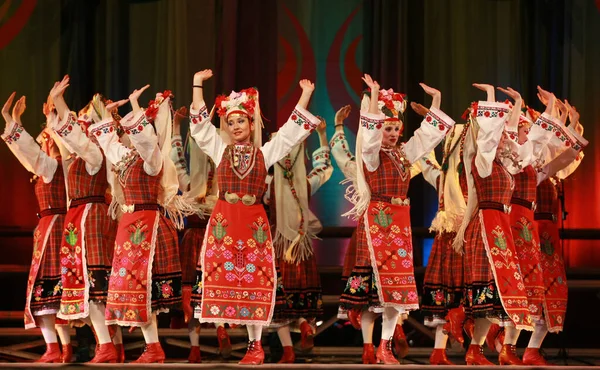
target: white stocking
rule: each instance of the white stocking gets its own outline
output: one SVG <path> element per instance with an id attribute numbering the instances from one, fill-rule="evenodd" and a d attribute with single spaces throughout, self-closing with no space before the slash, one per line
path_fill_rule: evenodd
<path id="1" fill-rule="evenodd" d="M 372 340 L 374 327 L 374 323 L 376 316 L 376 314 L 367 310 L 362 312 L 361 319 L 361 330 L 363 338 L 363 344 L 371 344 Z"/>
<path id="2" fill-rule="evenodd" d="M 56 316 L 52 314 L 50 315 L 45 315 L 39 316 L 39 324 L 44 340 L 47 344 L 52 343 L 57 343 L 58 341 L 55 326 Z"/>
<path id="3" fill-rule="evenodd" d="M 200 324 L 198 320 L 196 319 L 190 319 L 188 323 L 188 333 L 190 341 L 191 346 L 199 346 L 200 330 Z"/>
<path id="4" fill-rule="evenodd" d="M 122 330 L 120 326 L 116 325 L 115 334 L 112 339 L 113 344 L 117 345 L 119 344 L 123 344 L 122 334 Z"/>
<path id="5" fill-rule="evenodd" d="M 282 345 L 284 347 L 293 345 L 290 332 L 290 328 L 289 325 L 284 325 L 277 329 L 277 332 Z"/>
<path id="6" fill-rule="evenodd" d="M 382 331 L 382 339 L 387 340 L 393 337 L 397 321 L 399 316 L 399 312 L 396 308 L 392 307 L 385 307 L 383 312 Z"/>
<path id="7" fill-rule="evenodd" d="M 257 341 L 261 341 L 263 329 L 263 326 L 261 325 L 253 325 L 254 335 L 255 340 Z"/>
<path id="8" fill-rule="evenodd" d="M 528 348 L 540 348 L 543 341 L 548 331 L 546 324 L 540 324 L 536 323 L 529 342 Z"/>
<path id="9" fill-rule="evenodd" d="M 89 303 L 89 309 L 90 313 L 89 316 L 91 320 L 98 339 L 99 344 L 103 344 L 110 343 L 111 339 L 109 331 L 107 326 L 105 322 L 105 305 L 102 303 L 91 301 Z"/>
<path id="10" fill-rule="evenodd" d="M 69 329 L 70 329 L 68 325 L 55 325 L 55 329 L 58 334 L 59 337 L 62 345 L 65 345 L 70 344 L 70 336 Z"/>
<path id="11" fill-rule="evenodd" d="M 512 326 L 506 326 L 504 327 L 505 335 L 504 343 L 502 344 L 509 345 L 516 345 L 519 335 L 521 331 L 515 327 L 511 325 Z"/>
<path id="12" fill-rule="evenodd" d="M 474 333 L 472 343 L 481 346 L 484 344 L 487 334 L 490 328 L 492 323 L 486 318 L 476 318 L 474 321 Z"/>
<path id="13" fill-rule="evenodd" d="M 442 325 L 438 325 L 436 328 L 435 339 L 434 349 L 445 349 L 447 344 L 448 336 L 448 335 L 443 332 L 443 323 Z"/>
<path id="14" fill-rule="evenodd" d="M 141 328 L 146 344 L 156 343 L 159 342 L 158 335 L 157 320 L 156 315 L 154 312 L 151 317 L 150 323 L 148 325 L 141 327 Z"/>

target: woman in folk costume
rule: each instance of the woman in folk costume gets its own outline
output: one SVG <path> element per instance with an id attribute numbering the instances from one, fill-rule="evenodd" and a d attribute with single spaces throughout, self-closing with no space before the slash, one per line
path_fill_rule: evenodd
<path id="1" fill-rule="evenodd" d="M 188 216 L 183 237 L 179 246 L 182 271 L 182 291 L 184 318 L 187 324 L 191 347 L 188 362 L 193 363 L 201 363 L 201 357 L 199 345 L 200 329 L 200 322 L 193 317 L 193 309 L 191 303 L 193 287 L 196 283 L 197 269 L 202 270 L 197 264 L 208 220 L 218 197 L 218 190 L 214 163 L 207 155 L 203 153 L 193 140 L 184 143 L 180 134 L 181 123 L 187 116 L 187 107 L 182 107 L 175 112 L 173 119 L 173 129 L 171 157 L 177 169 L 179 186 L 179 190 L 189 198 L 193 199 L 197 210 L 195 214 Z M 223 324 L 217 324 L 217 334 L 220 354 L 225 358 L 229 357 L 232 350 L 231 342 Z M 187 146 L 190 158 L 190 167 L 188 175 L 187 162 L 184 151 Z"/>
<path id="2" fill-rule="evenodd" d="M 269 202 L 271 223 L 275 232 L 273 241 L 278 273 L 281 277 L 283 288 L 283 303 L 276 306 L 273 320 L 276 324 L 278 334 L 284 350 L 280 363 L 294 363 L 295 356 L 290 333 L 290 326 L 298 327 L 301 334 L 301 350 L 312 350 L 316 319 L 323 314 L 321 284 L 311 240 L 322 230 L 322 224 L 309 209 L 309 199 L 331 177 L 332 171 L 329 146 L 327 141 L 325 120 L 321 119 L 321 123 L 316 128 L 321 146 L 312 153 L 313 170 L 307 175 L 304 160 L 304 143 L 296 145 L 289 154 L 275 164 L 273 179 L 270 185 L 271 192 Z"/>
<path id="3" fill-rule="evenodd" d="M 56 135 L 46 126 L 35 141 L 25 130 L 20 118 L 26 107 L 24 95 L 16 102 L 11 115 L 9 111 L 15 96 L 14 91 L 3 107 L 1 112 L 6 124 L 1 137 L 18 160 L 27 170 L 35 175 L 35 192 L 40 210 L 38 214 L 39 222 L 34 231 L 33 253 L 27 285 L 24 318 L 26 329 L 40 327 L 46 346 L 46 351 L 37 362 L 48 363 L 71 363 L 72 351 L 68 327 L 64 321 L 55 319 L 59 309 L 62 291 L 60 276 L 60 244 L 67 199 L 64 169 L 66 159 L 69 154 L 56 140 Z M 44 105 L 44 113 L 48 122 L 57 119 L 50 99 Z M 62 343 L 62 354 L 57 337 L 57 331 Z"/>
<path id="4" fill-rule="evenodd" d="M 170 158 L 171 122 L 170 91 L 165 91 L 150 102 L 146 111 L 139 107 L 138 98 L 148 85 L 135 91 L 128 98 L 134 110 L 121 119 L 119 128 L 106 107 L 99 107 L 99 121 L 90 126 L 90 134 L 96 137 L 108 161 L 112 164 L 114 174 L 112 209 L 116 212 L 119 206 L 122 213 L 119 220 L 106 307 L 106 323 L 124 326 L 141 327 L 146 344 L 144 352 L 134 363 L 164 363 L 165 356 L 158 339 L 157 314 L 181 306 L 181 273 L 176 226 L 181 226 L 183 203 L 177 195 L 177 172 Z M 117 134 L 120 129 L 124 130 L 124 134 L 120 139 Z"/>
<path id="5" fill-rule="evenodd" d="M 517 333 L 519 329 L 532 330 L 527 300 L 527 296 L 520 271 L 510 227 L 510 201 L 514 185 L 511 173 L 517 173 L 520 169 L 519 155 L 523 149 L 516 135 L 522 101 L 519 94 L 512 89 L 502 90 L 516 100 L 511 112 L 508 104 L 494 102 L 494 87 L 489 85 L 473 84 L 478 88 L 487 92 L 488 100 L 477 103 L 473 108 L 471 133 L 466 139 L 464 154 L 464 162 L 468 186 L 467 207 L 464 218 L 453 243 L 454 249 L 464 254 L 464 292 L 466 303 L 465 310 L 467 316 L 475 319 L 474 334 L 466 356 L 466 364 L 491 364 L 482 353 L 482 345 L 492 322 L 503 325 L 508 333 Z M 506 354 L 500 356 L 501 365 L 506 362 Z"/>
<path id="6" fill-rule="evenodd" d="M 76 156 L 68 167 L 67 174 L 69 209 L 65 218 L 63 237 L 60 256 L 63 291 L 60 310 L 57 316 L 66 320 L 82 319 L 92 325 L 97 338 L 98 349 L 90 363 L 124 362 L 124 352 L 120 330 L 116 336 L 118 349 L 112 341 L 105 319 L 105 306 L 108 288 L 108 280 L 113 254 L 117 223 L 109 216 L 106 196 L 109 191 L 107 168 L 103 154 L 95 139 L 87 137 L 86 130 L 92 122 L 92 115 L 95 101 L 99 101 L 100 96 L 96 95 L 93 101 L 85 107 L 77 118 L 69 109 L 63 96 L 69 82 L 69 77 L 65 76 L 50 92 L 58 113 L 58 119 L 50 126 L 64 144 Z"/>
<path id="7" fill-rule="evenodd" d="M 418 309 L 418 299 L 413 269 L 409 201 L 406 197 L 410 176 L 410 166 L 429 153 L 439 143 L 454 124 L 452 120 L 439 110 L 440 92 L 421 83 L 425 91 L 435 97 L 430 111 L 413 137 L 400 146 L 396 146 L 402 124 L 401 115 L 405 107 L 403 96 L 390 90 L 379 91 L 379 84 L 366 74 L 363 79 L 370 88 L 370 93 L 363 96 L 361 120 L 357 138 L 357 169 L 356 190 L 352 200 L 355 206 L 347 215 L 352 215 L 358 220 L 356 263 L 340 300 L 343 309 L 362 311 L 361 326 L 364 338 L 370 338 L 376 313 L 383 313 L 382 338 L 375 358 L 372 343 L 364 343 L 363 362 L 393 364 L 398 364 L 391 350 L 392 338 L 399 314 Z"/>
<path id="8" fill-rule="evenodd" d="M 343 173 L 345 178 L 341 183 L 356 183 L 356 162 L 355 157 L 350 150 L 350 146 L 347 141 L 344 131 L 344 120 L 349 116 L 351 109 L 351 105 L 346 105 L 336 112 L 335 119 L 335 132 L 330 142 L 331 152 L 338 166 Z M 395 352 L 399 358 L 404 358 L 408 355 L 409 347 L 407 339 L 402 326 L 408 315 L 406 314 L 399 315 L 393 336 L 393 343 Z M 347 286 L 347 281 L 355 265 L 356 259 L 356 235 L 357 229 L 354 229 L 345 253 L 342 275 L 343 286 Z M 340 307 L 338 314 L 338 318 L 344 320 L 349 320 L 355 329 L 361 330 L 361 326 L 362 312 L 358 310 L 347 310 Z M 421 173 L 421 164 L 425 164 L 425 157 L 412 165 L 410 168 L 411 179 Z M 362 331 L 364 344 L 372 345 L 372 330 Z M 367 364 L 372 362 L 372 358 L 368 357 L 363 357 L 363 363 Z"/>
<path id="9" fill-rule="evenodd" d="M 251 88 L 216 98 L 216 107 L 221 120 L 221 138 L 211 123 L 203 98 L 202 89 L 203 81 L 212 76 L 212 71 L 204 70 L 194 75 L 193 101 L 190 111 L 190 131 L 197 144 L 216 163 L 219 198 L 212 213 L 201 253 L 202 276 L 197 292 L 201 294 L 201 300 L 195 315 L 202 322 L 242 324 L 247 325 L 249 340 L 248 350 L 240 364 L 263 364 L 264 356 L 261 340 L 263 326 L 270 324 L 274 311 L 277 276 L 269 223 L 261 200 L 266 190 L 267 169 L 288 154 L 295 145 L 303 141 L 320 121 L 306 110 L 314 85 L 308 80 L 301 80 L 302 95 L 290 118 L 279 130 L 275 138 L 261 146 L 261 116 L 257 89 Z"/>

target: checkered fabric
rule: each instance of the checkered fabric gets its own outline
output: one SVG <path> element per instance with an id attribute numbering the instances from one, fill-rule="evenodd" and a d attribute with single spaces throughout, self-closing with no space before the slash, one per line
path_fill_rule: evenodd
<path id="1" fill-rule="evenodd" d="M 381 196 L 396 197 L 404 199 L 407 196 L 410 179 L 410 167 L 401 161 L 404 156 L 398 147 L 391 150 L 382 150 L 379 152 L 380 164 L 376 171 L 370 173 L 365 167 L 364 171 L 366 181 L 370 189 L 372 197 Z"/>
<path id="2" fill-rule="evenodd" d="M 131 162 L 131 163 L 121 176 L 120 181 L 123 186 L 123 190 L 124 200 L 126 204 L 156 204 L 158 200 L 162 170 L 157 176 L 150 176 L 145 172 L 143 167 L 144 161 L 138 154 L 137 158 Z"/>
<path id="3" fill-rule="evenodd" d="M 421 308 L 425 317 L 431 319 L 434 317 L 444 318 L 449 310 L 463 304 L 463 285 L 464 281 L 463 272 L 463 260 L 464 256 L 455 252 L 452 245 L 456 233 L 441 233 L 436 236 L 430 253 L 429 259 L 425 273 Z"/>
<path id="4" fill-rule="evenodd" d="M 182 275 L 179 257 L 179 253 L 177 232 L 172 222 L 161 213 L 158 225 L 156 249 L 152 269 L 152 311 L 154 312 L 163 309 L 180 308 L 182 296 Z M 170 285 L 173 289 L 173 293 L 166 297 L 162 294 L 161 288 L 165 282 L 170 282 Z"/>
<path id="5" fill-rule="evenodd" d="M 187 227 L 180 244 L 180 261 L 182 273 L 182 284 L 188 286 L 193 285 L 196 279 L 196 266 L 198 262 L 199 252 L 202 246 L 204 236 L 205 232 L 205 228 Z M 188 217 L 188 226 L 190 221 Z"/>
<path id="6" fill-rule="evenodd" d="M 346 249 L 344 262 L 342 275 L 342 279 L 345 284 L 353 269 L 356 259 L 356 255 L 357 241 L 356 237 L 357 229 L 355 229 L 352 234 L 350 241 L 348 244 Z"/>
<path id="7" fill-rule="evenodd" d="M 278 272 L 281 276 L 285 294 L 285 300 L 284 305 L 277 306 L 275 310 L 274 316 L 276 320 L 287 319 L 296 319 L 302 317 L 308 320 L 316 318 L 322 315 L 323 311 L 322 304 L 322 292 L 320 279 L 317 268 L 316 259 L 313 254 L 309 259 L 303 261 L 298 264 L 285 262 L 283 259 L 279 259 L 277 264 L 279 268 Z"/>
<path id="8" fill-rule="evenodd" d="M 78 157 L 73 161 L 69 167 L 67 176 L 69 196 L 71 200 L 92 196 L 105 196 L 108 186 L 106 170 L 106 162 L 104 159 L 100 169 L 95 175 L 89 175 L 86 169 L 86 163 L 83 159 Z"/>
<path id="9" fill-rule="evenodd" d="M 515 175 L 514 176 L 515 186 L 512 197 L 513 199 L 515 198 L 524 200 L 528 202 L 534 202 L 536 199 L 536 193 L 537 175 L 535 169 L 530 165 L 523 169 L 523 171 Z"/>
<path id="10" fill-rule="evenodd" d="M 47 184 L 41 179 L 37 179 L 34 189 L 40 210 L 51 209 L 55 208 L 66 209 L 67 204 L 65 182 L 61 158 L 57 158 L 58 166 L 51 182 Z M 62 229 L 62 224 L 60 226 Z"/>
<path id="11" fill-rule="evenodd" d="M 550 179 L 546 179 L 540 183 L 537 187 L 536 192 L 536 196 L 537 206 L 535 212 L 536 215 L 541 214 L 550 214 L 556 216 L 558 213 L 559 204 L 558 203 L 558 194 L 557 189 Z"/>
<path id="12" fill-rule="evenodd" d="M 265 181 L 267 174 L 267 170 L 264 165 L 264 158 L 261 151 L 251 146 L 254 166 L 250 171 L 248 175 L 241 179 L 231 169 L 233 161 L 232 154 L 233 150 L 231 145 L 226 148 L 221 161 L 217 169 L 217 176 L 220 194 L 231 193 L 237 193 L 240 197 L 247 194 L 251 195 L 255 195 L 257 200 L 261 200 L 267 188 Z"/>

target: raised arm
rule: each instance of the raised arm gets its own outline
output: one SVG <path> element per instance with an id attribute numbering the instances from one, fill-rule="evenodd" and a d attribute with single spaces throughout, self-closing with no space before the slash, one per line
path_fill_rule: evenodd
<path id="1" fill-rule="evenodd" d="M 175 165 L 177 171 L 179 187 L 179 190 L 183 192 L 188 191 L 190 186 L 190 177 L 187 168 L 187 162 L 184 153 L 184 146 L 180 131 L 181 121 L 184 120 L 187 114 L 187 109 L 184 107 L 180 107 L 175 113 L 173 120 L 173 133 L 171 143 L 172 148 L 170 154 L 172 160 Z"/>
<path id="2" fill-rule="evenodd" d="M 379 152 L 381 148 L 381 143 L 383 135 L 382 131 L 385 115 L 379 111 L 378 102 L 380 86 L 377 81 L 373 80 L 370 75 L 365 74 L 362 78 L 370 89 L 370 99 L 367 113 L 361 110 L 359 131 L 361 129 L 361 152 L 362 160 L 368 171 L 373 172 L 378 168 L 380 162 L 379 157 Z"/>
<path id="3" fill-rule="evenodd" d="M 326 131 L 326 125 L 325 120 L 319 117 L 322 120 L 316 130 L 319 136 L 321 146 L 312 153 L 312 164 L 313 168 L 307 177 L 310 187 L 310 191 L 311 195 L 314 195 L 320 187 L 330 179 L 333 169 L 331 165 L 330 150 L 327 142 Z"/>
<path id="4" fill-rule="evenodd" d="M 355 158 L 350 149 L 350 147 L 346 139 L 344 131 L 344 120 L 349 116 L 351 108 L 349 104 L 339 109 L 335 116 L 335 132 L 329 143 L 331 149 L 331 153 L 338 166 L 346 178 L 352 180 L 356 179 L 356 165 Z"/>
<path id="5" fill-rule="evenodd" d="M 227 145 L 224 142 L 214 126 L 211 122 L 210 116 L 203 98 L 203 82 L 213 76 L 212 70 L 207 69 L 196 73 L 193 80 L 193 101 L 190 107 L 190 135 L 196 142 L 199 148 L 212 159 L 216 166 L 218 166 Z"/>
<path id="6" fill-rule="evenodd" d="M 4 131 L 1 136 L 2 140 L 6 142 L 10 150 L 24 167 L 30 172 L 42 178 L 45 183 L 51 182 L 58 165 L 57 160 L 47 155 L 27 132 L 23 127 L 21 123 L 20 117 L 25 109 L 25 97 L 21 97 L 13 110 L 13 115 L 16 120 L 8 113 L 14 99 L 15 93 L 13 92 L 5 104 L 2 110 L 2 115 L 6 123 Z"/>
<path id="7" fill-rule="evenodd" d="M 287 121 L 278 131 L 274 138 L 265 144 L 261 148 L 267 169 L 288 154 L 294 146 L 303 141 L 319 124 L 320 120 L 309 112 L 306 107 L 314 89 L 314 84 L 308 80 L 301 80 L 299 84 L 303 91 L 300 100 Z"/>

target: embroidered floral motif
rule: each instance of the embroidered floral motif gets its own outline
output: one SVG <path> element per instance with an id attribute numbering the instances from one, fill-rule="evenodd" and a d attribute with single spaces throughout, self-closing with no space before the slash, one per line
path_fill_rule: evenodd
<path id="1" fill-rule="evenodd" d="M 384 120 L 378 119 L 374 119 L 364 116 L 361 115 L 360 121 L 362 127 L 368 130 L 373 130 L 377 129 L 377 130 L 381 129 Z"/>
<path id="2" fill-rule="evenodd" d="M 299 111 L 295 109 L 294 110 L 290 118 L 293 122 L 302 127 L 306 130 L 310 130 L 312 131 L 317 125 L 312 123 L 308 118 Z"/>
<path id="3" fill-rule="evenodd" d="M 7 135 L 2 135 L 3 140 L 9 145 L 14 143 L 19 140 L 24 130 L 24 129 L 21 125 L 14 123 L 10 131 Z"/>

